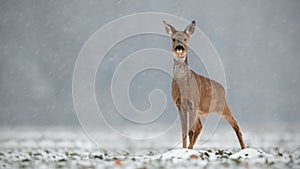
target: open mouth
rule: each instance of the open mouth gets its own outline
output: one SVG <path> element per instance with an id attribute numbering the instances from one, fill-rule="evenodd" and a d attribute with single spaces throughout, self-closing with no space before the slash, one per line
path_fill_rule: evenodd
<path id="1" fill-rule="evenodd" d="M 175 51 L 179 54 L 183 53 L 184 49 L 185 48 L 181 45 L 177 45 L 175 48 Z"/>
<path id="2" fill-rule="evenodd" d="M 174 49 L 173 47 L 173 54 L 175 57 L 175 59 L 181 61 L 185 59 L 186 52 L 184 46 L 180 45 L 177 45 L 177 47 L 176 45 Z"/>
<path id="3" fill-rule="evenodd" d="M 180 54 L 184 51 L 182 50 L 176 50 L 177 53 Z"/>

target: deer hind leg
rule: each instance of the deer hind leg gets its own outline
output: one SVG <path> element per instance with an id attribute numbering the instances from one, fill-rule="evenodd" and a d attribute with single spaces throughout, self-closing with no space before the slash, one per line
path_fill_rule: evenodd
<path id="1" fill-rule="evenodd" d="M 201 121 L 200 116 L 197 116 L 197 114 L 195 119 L 195 116 L 193 117 L 194 119 L 192 126 L 189 131 L 190 144 L 188 148 L 191 149 L 193 149 L 194 146 L 200 133 L 201 133 L 202 128 L 202 124 Z"/>
<path id="2" fill-rule="evenodd" d="M 223 120 L 224 119 L 231 125 L 235 132 L 238 138 L 241 148 L 242 149 L 244 149 L 246 147 L 242 137 L 242 134 L 238 125 L 235 119 L 234 119 L 228 106 L 226 102 L 225 106 L 222 116 Z"/>
<path id="3" fill-rule="evenodd" d="M 200 116 L 197 115 L 195 120 L 193 128 L 194 128 L 194 135 L 192 145 L 191 147 L 193 147 L 195 144 L 197 140 L 199 135 L 200 135 L 202 129 L 202 125 L 201 121 Z"/>

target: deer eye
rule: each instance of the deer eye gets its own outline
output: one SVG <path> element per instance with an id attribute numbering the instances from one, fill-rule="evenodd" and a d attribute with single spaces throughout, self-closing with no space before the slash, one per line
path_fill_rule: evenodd
<path id="1" fill-rule="evenodd" d="M 172 42 L 175 42 L 175 38 L 171 39 L 174 41 Z"/>

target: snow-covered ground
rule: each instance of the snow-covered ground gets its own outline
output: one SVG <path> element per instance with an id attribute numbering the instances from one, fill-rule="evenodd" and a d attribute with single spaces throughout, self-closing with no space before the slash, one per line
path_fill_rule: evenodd
<path id="1" fill-rule="evenodd" d="M 51 128 L 41 130 L 21 128 L 8 129 L 2 128 L 0 131 L 0 168 L 300 168 L 300 138 L 297 130 L 256 130 L 243 132 L 248 148 L 241 151 L 232 130 L 217 131 L 206 143 L 199 140 L 194 150 L 184 149 L 180 148 L 180 144 L 171 149 L 167 149 L 167 147 L 161 147 L 159 142 L 144 141 L 144 144 L 137 144 L 129 142 L 123 143 L 119 143 L 107 133 L 102 134 L 103 140 L 116 141 L 111 144 L 116 144 L 115 150 L 123 148 L 119 153 L 104 150 L 100 148 L 95 144 L 79 129 Z M 164 146 L 168 144 L 162 139 L 161 142 L 165 142 Z"/>

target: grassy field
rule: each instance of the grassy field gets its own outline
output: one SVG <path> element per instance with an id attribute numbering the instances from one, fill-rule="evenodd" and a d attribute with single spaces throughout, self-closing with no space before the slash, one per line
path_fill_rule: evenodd
<path id="1" fill-rule="evenodd" d="M 166 144 L 160 146 L 159 142 L 143 141 L 138 144 L 128 142 L 118 144 L 117 140 L 111 144 L 116 144 L 113 151 L 104 150 L 95 144 L 79 129 L 51 128 L 42 130 L 18 128 L 13 129 L 1 129 L 0 144 L 0 168 L 80 168 L 207 168 L 205 169 L 214 168 L 300 168 L 300 142 L 299 135 L 296 131 L 260 130 L 244 132 L 248 149 L 240 150 L 237 142 L 232 131 L 217 132 L 206 142 L 201 144 L 201 139 L 193 150 L 181 149 L 180 144 L 170 149 L 168 148 L 160 147 L 168 144 L 163 140 Z M 115 140 L 109 136 L 111 135 L 103 134 L 102 140 Z"/>

